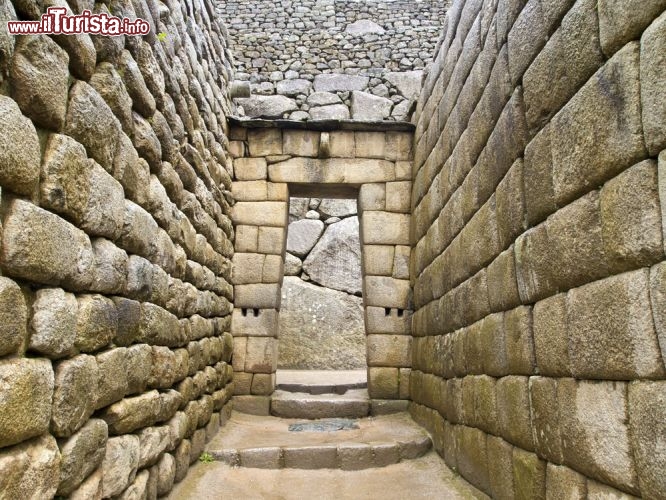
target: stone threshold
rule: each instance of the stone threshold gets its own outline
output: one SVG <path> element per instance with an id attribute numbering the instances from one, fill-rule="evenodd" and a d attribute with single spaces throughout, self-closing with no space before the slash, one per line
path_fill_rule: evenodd
<path id="1" fill-rule="evenodd" d="M 432 445 L 429 435 L 405 413 L 356 420 L 359 428 L 332 432 L 289 432 L 289 424 L 301 422 L 297 419 L 253 416 L 234 412 L 227 424 L 209 444 L 206 449 L 216 460 L 234 466 L 270 469 L 292 468 L 301 469 L 330 469 L 357 470 L 385 466 L 420 457 L 429 451 Z"/>
<path id="2" fill-rule="evenodd" d="M 314 120 L 302 121 L 283 119 L 260 119 L 236 117 L 230 116 L 227 120 L 231 126 L 246 128 L 265 128 L 294 129 L 316 131 L 337 131 L 341 130 L 354 131 L 370 131 L 385 132 L 389 131 L 402 132 L 414 132 L 415 126 L 412 122 L 378 121 L 340 120 Z"/>

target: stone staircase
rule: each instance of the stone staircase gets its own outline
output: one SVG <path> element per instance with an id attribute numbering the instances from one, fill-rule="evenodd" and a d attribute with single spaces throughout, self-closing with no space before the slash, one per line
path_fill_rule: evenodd
<path id="1" fill-rule="evenodd" d="M 298 469 L 329 469 L 358 470 L 395 464 L 401 461 L 420 457 L 430 450 L 432 445 L 429 435 L 404 412 L 405 402 L 386 402 L 370 400 L 366 386 L 364 372 L 312 372 L 304 382 L 301 372 L 278 372 L 278 386 L 271 400 L 271 416 L 259 416 L 234 412 L 226 425 L 208 445 L 207 450 L 216 460 L 235 466 L 269 469 L 293 468 Z"/>

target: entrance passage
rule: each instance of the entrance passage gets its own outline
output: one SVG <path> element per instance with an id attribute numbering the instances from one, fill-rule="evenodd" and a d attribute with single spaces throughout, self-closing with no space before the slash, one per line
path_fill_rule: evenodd
<path id="1" fill-rule="evenodd" d="M 317 370 L 336 370 L 367 369 L 362 295 L 361 249 L 356 199 L 328 199 L 291 197 L 290 201 L 288 229 L 278 337 L 278 369 Z"/>

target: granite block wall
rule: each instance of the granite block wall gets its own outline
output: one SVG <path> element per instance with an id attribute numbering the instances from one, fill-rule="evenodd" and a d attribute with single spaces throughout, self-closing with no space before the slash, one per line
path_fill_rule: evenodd
<path id="1" fill-rule="evenodd" d="M 3 1 L 0 7 L 0 337 L 0 498 L 155 498 L 166 495 L 199 456 L 206 442 L 226 420 L 233 391 L 230 322 L 233 294 L 230 282 L 234 232 L 229 216 L 231 181 L 226 153 L 226 116 L 230 113 L 226 87 L 232 71 L 224 31 L 207 0 L 122 0 L 107 2 L 50 0 L 35 2 Z M 150 21 L 152 31 L 144 37 L 60 36 L 9 36 L 5 21 L 37 19 L 47 7 L 56 5 L 78 13 L 84 9 Z"/>
<path id="2" fill-rule="evenodd" d="M 427 75 L 417 108 L 412 199 L 413 357 L 411 379 L 412 415 L 432 431 L 437 449 L 449 465 L 484 492 L 496 498 L 666 498 L 666 413 L 666 373 L 664 223 L 666 200 L 666 75 L 663 71 L 666 51 L 666 2 L 598 0 L 455 0 L 446 17 L 442 44 Z"/>

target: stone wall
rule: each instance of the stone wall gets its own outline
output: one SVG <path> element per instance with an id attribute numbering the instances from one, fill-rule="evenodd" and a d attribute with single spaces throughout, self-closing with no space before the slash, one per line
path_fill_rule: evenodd
<path id="1" fill-rule="evenodd" d="M 279 318 L 278 368 L 331 370 L 366 369 L 366 359 L 365 334 L 362 301 L 361 252 L 357 199 L 329 199 L 292 197 L 289 201 L 289 216 L 281 306 Z"/>
<path id="2" fill-rule="evenodd" d="M 209 0 L 127 0 L 99 3 L 85 0 L 68 2 L 76 12 L 86 9 L 148 19 L 153 30 L 145 37 L 46 36 L 10 37 L 4 27 L 8 19 L 35 19 L 50 5 L 68 5 L 61 0 L 33 2 L 14 0 L 0 6 L 0 197 L 0 498 L 154 498 L 165 495 L 199 456 L 206 442 L 225 421 L 233 388 L 231 367 L 232 339 L 229 330 L 233 291 L 230 282 L 234 231 L 229 218 L 231 181 L 224 149 L 228 103 L 226 87 L 231 71 L 222 25 L 215 19 Z"/>
<path id="3" fill-rule="evenodd" d="M 236 101 L 248 117 L 289 118 L 299 120 L 343 119 L 366 120 L 408 120 L 421 86 L 422 70 L 431 59 L 441 31 L 441 23 L 449 4 L 449 0 L 317 0 L 266 2 L 248 2 L 241 0 L 218 2 L 218 12 L 228 25 L 236 63 L 236 78 L 251 82 L 253 98 Z"/>
<path id="4" fill-rule="evenodd" d="M 411 389 L 413 415 L 433 432 L 437 449 L 449 465 L 482 490 L 497 498 L 553 498 L 666 497 L 666 435 L 666 264 L 664 260 L 666 145 L 665 1 L 559 0 L 469 0 L 455 1 L 446 18 L 443 43 L 428 74 L 419 103 L 414 166 L 412 238 L 414 301 Z"/>
<path id="5" fill-rule="evenodd" d="M 408 332 L 411 313 L 411 294 L 408 263 L 410 258 L 409 235 L 412 131 L 387 131 L 347 130 L 325 131 L 237 126 L 231 129 L 229 150 L 233 158 L 234 179 L 232 193 L 237 201 L 231 212 L 236 231 L 233 278 L 235 303 L 232 320 L 235 408 L 251 413 L 266 414 L 270 413 L 270 396 L 275 389 L 275 374 L 278 362 L 279 320 L 286 253 L 290 195 L 297 197 L 334 196 L 358 199 L 359 225 L 362 253 L 362 292 L 364 309 L 369 393 L 374 400 L 402 400 L 400 408 L 408 397 L 408 385 L 411 361 L 411 337 Z"/>

